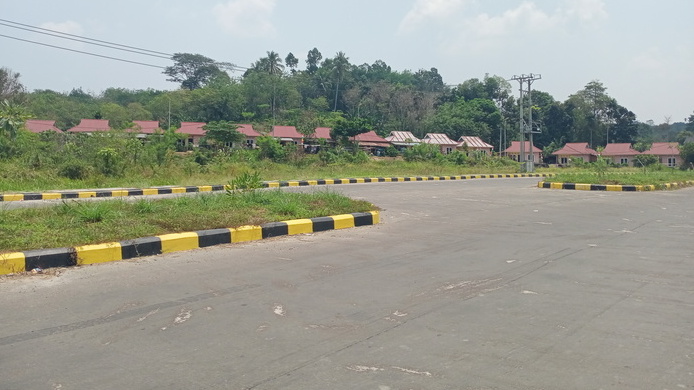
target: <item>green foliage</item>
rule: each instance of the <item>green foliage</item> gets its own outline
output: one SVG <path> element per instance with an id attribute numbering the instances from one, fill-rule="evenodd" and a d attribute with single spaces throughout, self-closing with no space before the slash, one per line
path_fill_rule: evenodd
<path id="1" fill-rule="evenodd" d="M 99 149 L 96 155 L 96 167 L 104 176 L 118 176 L 122 174 L 125 167 L 123 158 L 116 149 L 108 147 Z"/>
<path id="2" fill-rule="evenodd" d="M 103 222 L 115 216 L 116 215 L 111 204 L 106 202 L 95 201 L 91 202 L 75 202 L 77 201 L 67 202 L 63 201 L 60 208 L 61 213 L 74 217 L 81 223 L 96 223 Z"/>
<path id="3" fill-rule="evenodd" d="M 211 122 L 202 127 L 206 132 L 205 138 L 221 148 L 229 147 L 233 144 L 240 144 L 245 140 L 245 136 L 236 129 L 238 129 L 238 125 L 225 121 L 218 121 L 214 122 Z"/>
<path id="4" fill-rule="evenodd" d="M 25 122 L 30 116 L 24 107 L 17 104 L 13 103 L 8 100 L 3 100 L 0 104 L 0 136 L 4 135 L 14 140 L 17 136 L 17 134 L 21 128 L 23 128 Z"/>
<path id="5" fill-rule="evenodd" d="M 231 180 L 226 190 L 227 194 L 234 195 L 240 192 L 253 192 L 259 189 L 263 188 L 263 182 L 260 174 L 257 170 L 253 172 L 244 172 L 239 175 Z"/>
<path id="6" fill-rule="evenodd" d="M 80 180 L 86 178 L 89 171 L 85 163 L 79 160 L 75 159 L 71 159 L 59 165 L 58 171 L 58 175 L 72 180 Z"/>
<path id="7" fill-rule="evenodd" d="M 465 153 L 456 150 L 452 152 L 445 156 L 446 161 L 447 161 L 456 165 L 466 165 L 468 162 L 468 157 Z"/>
<path id="8" fill-rule="evenodd" d="M 607 159 L 600 157 L 595 161 L 596 162 L 590 163 L 593 170 L 598 176 L 604 176 L 609 166 L 609 163 Z"/>
<path id="9" fill-rule="evenodd" d="M 648 167 L 659 165 L 659 159 L 657 156 L 648 154 L 641 154 L 634 156 L 634 160 L 633 158 L 635 168 L 636 167 Z"/>
<path id="10" fill-rule="evenodd" d="M 680 147 L 680 155 L 682 159 L 682 167 L 686 169 L 694 169 L 694 142 L 688 142 L 681 146 Z"/>
<path id="11" fill-rule="evenodd" d="M 426 161 L 439 160 L 443 158 L 443 155 L 437 145 L 431 144 L 422 143 L 412 147 L 408 149 L 403 153 L 403 157 L 406 161 L 410 162 L 417 161 Z"/>
<path id="12" fill-rule="evenodd" d="M 400 155 L 400 152 L 394 146 L 390 145 L 385 150 L 385 155 L 388 157 L 396 157 Z"/>
<path id="13" fill-rule="evenodd" d="M 289 152 L 288 148 L 282 146 L 279 140 L 273 137 L 265 136 L 256 138 L 256 143 L 259 149 L 259 157 L 262 158 L 269 159 L 275 162 L 283 162 L 287 159 Z"/>

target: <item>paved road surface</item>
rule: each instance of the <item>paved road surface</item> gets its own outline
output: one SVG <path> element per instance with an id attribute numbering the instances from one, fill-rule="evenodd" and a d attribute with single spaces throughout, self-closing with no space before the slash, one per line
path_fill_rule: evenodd
<path id="1" fill-rule="evenodd" d="M 66 270 L 59 277 L 41 275 L 0 280 L 0 389 L 394 389 L 694 389 L 694 189 L 644 193 L 619 193 L 543 190 L 534 187 L 538 179 L 494 179 L 447 182 L 427 182 L 336 186 L 331 189 L 367 199 L 382 207 L 382 225 L 212 248 L 103 265 Z"/>

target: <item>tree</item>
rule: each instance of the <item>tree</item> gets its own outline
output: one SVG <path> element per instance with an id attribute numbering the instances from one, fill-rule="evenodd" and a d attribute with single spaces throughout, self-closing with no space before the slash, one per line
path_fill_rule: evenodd
<path id="1" fill-rule="evenodd" d="M 350 66 L 349 60 L 346 56 L 344 52 L 340 51 L 336 55 L 333 60 L 332 68 L 332 72 L 335 78 L 335 89 L 334 106 L 333 111 L 337 111 L 338 95 L 340 84 L 344 77 Z"/>
<path id="2" fill-rule="evenodd" d="M 202 127 L 206 132 L 205 138 L 212 141 L 214 143 L 223 147 L 230 147 L 234 144 L 242 143 L 245 139 L 245 136 L 237 130 L 239 126 L 226 121 L 218 121 L 214 122 L 211 122 Z"/>
<path id="3" fill-rule="evenodd" d="M 583 89 L 577 92 L 574 96 L 578 99 L 583 102 L 584 109 L 588 110 L 586 117 L 585 129 L 588 133 L 590 146 L 594 148 L 594 136 L 598 139 L 605 133 L 605 144 L 609 142 L 609 115 L 608 113 L 610 106 L 616 106 L 616 101 L 606 93 L 607 88 L 598 80 L 593 80 L 586 85 Z"/>
<path id="4" fill-rule="evenodd" d="M 3 100 L 0 104 L 0 135 L 7 134 L 12 140 L 16 139 L 18 131 L 24 126 L 26 121 L 30 116 L 24 107 L 13 103 L 7 100 Z"/>
<path id="5" fill-rule="evenodd" d="M 313 74 L 319 69 L 318 65 L 323 58 L 321 52 L 317 48 L 313 48 L 308 52 L 306 61 L 307 67 L 307 71 L 309 74 Z"/>
<path id="6" fill-rule="evenodd" d="M 181 83 L 181 87 L 187 89 L 192 90 L 200 88 L 210 82 L 216 76 L 218 76 L 224 72 L 221 68 L 231 64 L 217 63 L 212 59 L 199 54 L 183 53 L 177 53 L 172 56 L 172 60 L 176 64 L 166 67 L 163 73 L 170 77 L 167 81 L 169 81 Z"/>
<path id="7" fill-rule="evenodd" d="M 344 145 L 349 144 L 349 138 L 353 137 L 359 134 L 365 133 L 372 130 L 372 128 L 368 121 L 362 118 L 348 119 L 344 118 L 337 121 L 331 130 L 331 138 L 339 142 Z"/>
<path id="8" fill-rule="evenodd" d="M 20 74 L 13 71 L 3 66 L 0 70 L 0 101 L 8 100 L 9 101 L 18 100 L 22 98 L 25 92 L 25 88 L 19 80 Z"/>
<path id="9" fill-rule="evenodd" d="M 298 65 L 299 60 L 295 57 L 293 53 L 290 52 L 285 59 L 285 62 L 286 66 L 290 68 L 290 72 L 293 74 L 297 73 L 296 72 L 296 68 Z"/>

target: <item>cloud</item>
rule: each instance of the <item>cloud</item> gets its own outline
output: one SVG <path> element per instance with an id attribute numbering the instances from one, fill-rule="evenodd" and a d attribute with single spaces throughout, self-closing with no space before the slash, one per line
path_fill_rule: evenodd
<path id="1" fill-rule="evenodd" d="M 569 17 L 576 18 L 582 21 L 593 21 L 607 19 L 609 15 L 605 9 L 605 3 L 601 0 L 570 0 L 566 13 Z"/>
<path id="2" fill-rule="evenodd" d="M 82 35 L 84 30 L 81 25 L 73 21 L 68 21 L 64 22 L 47 22 L 40 25 L 39 27 L 64 33 L 76 35 Z"/>
<path id="3" fill-rule="evenodd" d="M 467 31 L 479 38 L 496 37 L 519 33 L 523 31 L 530 32 L 539 32 L 546 31 L 560 24 L 562 20 L 561 15 L 555 14 L 548 14 L 540 9 L 532 2 L 525 2 L 516 8 L 508 10 L 498 16 L 490 16 L 486 13 L 480 14 L 466 22 Z"/>
<path id="4" fill-rule="evenodd" d="M 423 24 L 430 21 L 434 21 L 449 18 L 458 11 L 462 9 L 465 4 L 466 0 L 417 0 L 409 11 L 402 20 L 399 26 L 399 32 L 410 32 L 416 29 Z"/>
<path id="5" fill-rule="evenodd" d="M 270 36 L 275 33 L 275 29 L 270 19 L 274 10 L 276 4 L 276 0 L 231 0 L 224 4 L 218 4 L 214 7 L 214 11 L 217 21 L 223 29 L 234 36 L 243 37 L 255 37 Z"/>

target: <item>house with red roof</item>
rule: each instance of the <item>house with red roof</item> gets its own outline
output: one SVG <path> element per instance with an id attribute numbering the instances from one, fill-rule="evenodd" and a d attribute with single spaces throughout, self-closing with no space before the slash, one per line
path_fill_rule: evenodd
<path id="1" fill-rule="evenodd" d="M 162 132 L 158 121 L 133 121 L 133 125 L 131 128 L 124 130 L 127 132 L 135 133 L 137 138 L 145 138 L 150 135 Z"/>
<path id="2" fill-rule="evenodd" d="M 25 122 L 25 128 L 29 131 L 33 133 L 41 133 L 47 131 L 54 131 L 59 133 L 63 133 L 60 129 L 55 126 L 55 120 L 44 120 L 30 119 Z"/>
<path id="3" fill-rule="evenodd" d="M 635 157 L 641 153 L 632 148 L 632 145 L 628 143 L 608 143 L 600 155 L 610 160 L 615 164 L 619 164 L 629 166 L 633 166 L 634 162 L 633 161 Z"/>
<path id="4" fill-rule="evenodd" d="M 269 136 L 279 139 L 280 143 L 285 144 L 292 143 L 296 145 L 303 145 L 304 135 L 298 132 L 295 126 L 273 126 Z"/>
<path id="5" fill-rule="evenodd" d="M 320 150 L 322 143 L 329 145 L 333 145 L 335 142 L 332 138 L 330 133 L 332 129 L 327 127 L 317 127 L 311 135 L 310 137 L 306 137 L 304 141 L 304 151 L 308 153 L 316 153 Z"/>
<path id="6" fill-rule="evenodd" d="M 379 136 L 373 131 L 369 131 L 369 132 L 358 134 L 354 137 L 350 137 L 350 140 L 358 144 L 359 148 L 378 156 L 383 155 L 385 148 L 393 145 L 385 139 Z"/>
<path id="7" fill-rule="evenodd" d="M 67 132 L 72 133 L 80 133 L 93 134 L 91 133 L 110 131 L 111 129 L 108 120 L 102 119 L 81 119 L 78 125 L 67 130 Z"/>
<path id="8" fill-rule="evenodd" d="M 182 142 L 187 146 L 195 146 L 199 145 L 201 139 L 205 136 L 206 132 L 203 128 L 207 123 L 201 122 L 181 122 L 180 128 L 176 130 L 176 134 L 182 134 L 185 136 L 185 140 Z"/>
<path id="9" fill-rule="evenodd" d="M 587 163 L 597 161 L 598 152 L 589 147 L 587 142 L 582 143 L 567 143 L 560 149 L 551 154 L 557 156 L 557 163 L 564 166 L 569 165 L 572 159 L 580 159 Z"/>
<path id="10" fill-rule="evenodd" d="M 436 145 L 440 148 L 440 151 L 444 154 L 448 154 L 452 152 L 458 148 L 459 143 L 449 138 L 448 135 L 441 133 L 427 133 L 421 141 L 424 143 Z"/>
<path id="11" fill-rule="evenodd" d="M 679 166 L 682 162 L 678 143 L 674 142 L 662 142 L 658 143 L 653 143 L 650 149 L 642 153 L 647 154 L 654 155 L 658 157 L 660 163 L 668 167 L 675 167 Z"/>
<path id="12" fill-rule="evenodd" d="M 529 141 L 524 141 L 524 151 L 526 155 L 525 161 L 531 161 L 535 163 L 539 163 L 542 162 L 542 150 L 533 145 L 532 146 L 532 154 L 531 151 L 531 145 Z M 510 146 L 502 152 L 502 155 L 512 158 L 515 161 L 520 161 L 520 149 L 521 145 L 520 141 L 512 141 Z"/>
<path id="13" fill-rule="evenodd" d="M 401 151 L 412 147 L 421 143 L 421 140 L 414 136 L 411 132 L 407 131 L 391 131 L 389 135 L 384 139 L 389 142 L 399 150 Z"/>
<path id="14" fill-rule="evenodd" d="M 252 149 L 256 147 L 256 141 L 258 137 L 263 136 L 259 132 L 255 130 L 251 124 L 237 124 L 237 131 L 245 136 L 244 146 L 245 148 Z"/>
<path id="15" fill-rule="evenodd" d="M 461 136 L 458 141 L 458 147 L 464 150 L 467 150 L 469 156 L 469 152 L 473 152 L 482 153 L 486 155 L 491 155 L 493 150 L 493 145 L 487 143 L 483 141 L 480 137 L 474 136 Z"/>

